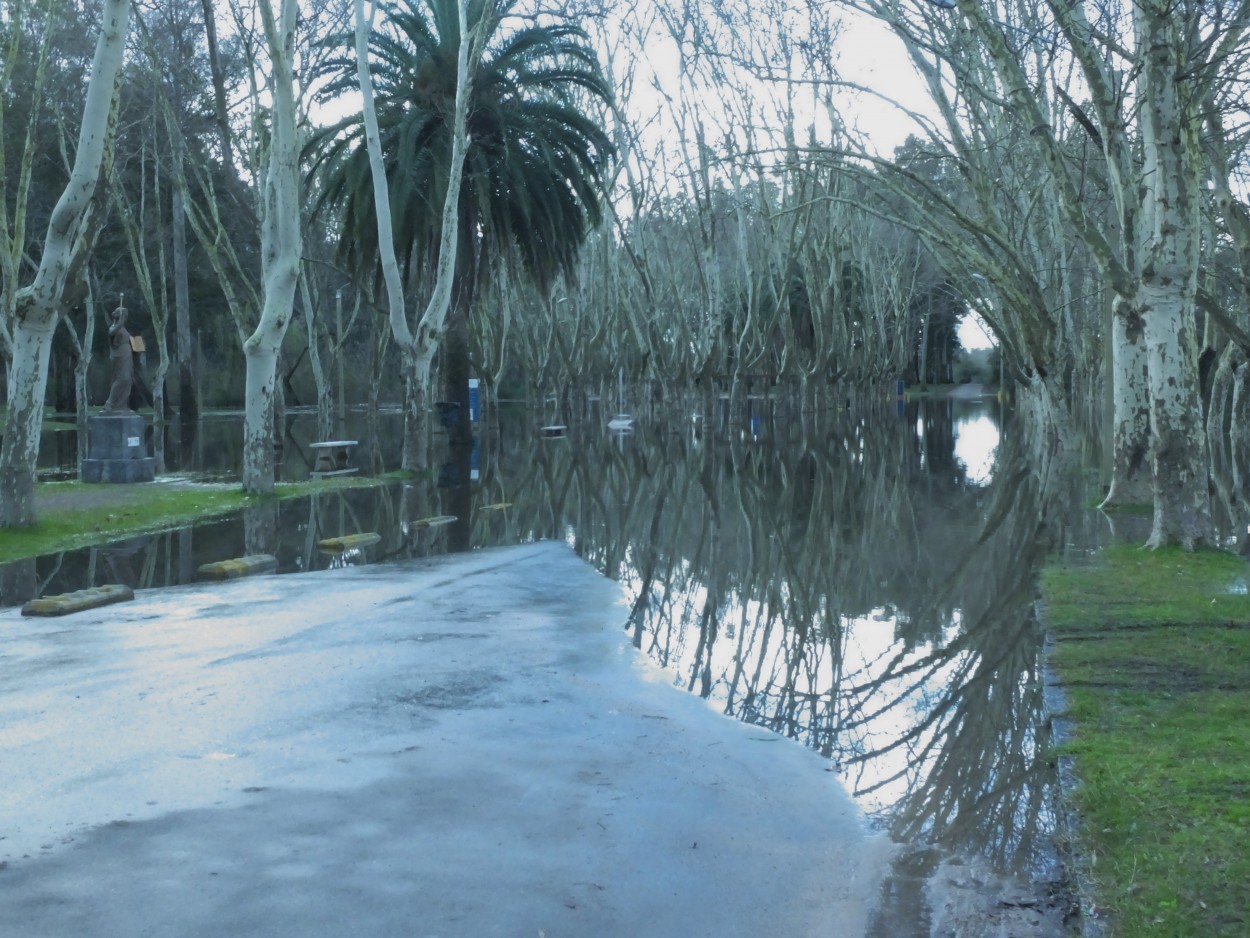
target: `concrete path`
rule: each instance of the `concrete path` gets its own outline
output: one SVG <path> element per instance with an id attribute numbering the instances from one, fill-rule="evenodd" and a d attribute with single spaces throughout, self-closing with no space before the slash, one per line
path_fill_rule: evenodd
<path id="1" fill-rule="evenodd" d="M 544 543 L 435 560 L 139 593 L 134 602 L 57 619 L 24 619 L 11 609 L 0 620 L 0 936 L 214 936 L 828 936 L 861 936 L 888 862 L 889 846 L 864 830 L 860 816 L 821 759 L 790 742 L 725 718 L 668 684 L 625 643 L 619 591 L 560 544 Z"/>

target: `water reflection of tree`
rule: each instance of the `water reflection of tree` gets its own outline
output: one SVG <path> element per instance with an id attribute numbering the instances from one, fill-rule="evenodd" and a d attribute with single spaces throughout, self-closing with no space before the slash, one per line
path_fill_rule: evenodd
<path id="1" fill-rule="evenodd" d="M 681 420 L 627 437 L 614 437 L 597 424 L 574 425 L 567 439 L 540 440 L 510 424 L 481 438 L 481 481 L 467 483 L 471 465 L 446 459 L 447 470 L 374 492 L 349 491 L 276 506 L 276 552 L 285 571 L 329 564 L 314 546 L 321 537 L 371 530 L 383 535 L 373 557 L 433 555 L 455 546 L 512 543 L 539 537 L 566 540 L 583 556 L 628 587 L 630 637 L 683 687 L 718 702 L 727 712 L 800 740 L 839 763 L 848 786 L 868 805 L 884 805 L 899 836 L 982 846 L 1004 861 L 1027 856 L 1045 807 L 1037 635 L 1032 609 L 1035 563 L 1051 545 L 1092 539 L 1059 527 L 1096 515 L 1053 508 L 1067 503 L 1042 482 L 1064 477 L 1044 471 L 1018 425 L 1006 432 L 991 485 L 974 485 L 953 455 L 958 424 L 947 406 L 898 414 L 827 408 L 787 421 L 778 404 L 754 401 L 766 418 L 753 436 L 726 413 L 702 426 Z M 153 536 L 132 573 L 137 587 L 167 585 L 192 579 L 195 564 L 241 554 L 248 534 L 241 518 Z M 108 577 L 102 553 L 92 551 L 16 566 L 2 585 L 7 598 L 30 590 L 77 589 Z M 456 514 L 457 526 L 420 527 L 418 520 Z"/>
<path id="2" fill-rule="evenodd" d="M 956 431 L 947 409 L 937 408 L 918 423 L 916 416 L 841 416 L 783 446 L 761 445 L 738 433 L 700 439 L 687 431 L 621 440 L 589 428 L 574 439 L 543 442 L 531 456 L 522 442 L 500 454 L 498 475 L 507 477 L 515 535 L 567 538 L 580 554 L 626 584 L 632 603 L 629 626 L 633 641 L 689 690 L 720 702 L 726 712 L 800 740 L 840 763 L 849 786 L 866 802 L 887 805 L 896 833 L 985 849 L 1004 862 L 1028 855 L 1045 808 L 1038 629 L 1031 613 L 1037 563 L 1058 534 L 1042 521 L 1054 496 L 1025 465 L 1023 434 L 1008 434 L 1000 447 L 994 483 L 972 486 L 952 453 Z"/>

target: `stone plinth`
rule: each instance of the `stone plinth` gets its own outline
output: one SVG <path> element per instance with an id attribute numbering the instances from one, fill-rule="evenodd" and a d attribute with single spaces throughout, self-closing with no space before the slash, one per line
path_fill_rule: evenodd
<path id="1" fill-rule="evenodd" d="M 144 440 L 145 428 L 143 418 L 137 413 L 103 415 L 88 418 L 88 457 L 83 460 L 81 475 L 82 481 L 92 483 L 99 482 L 128 483 L 153 481 L 155 474 L 156 457 L 148 456 Z"/>

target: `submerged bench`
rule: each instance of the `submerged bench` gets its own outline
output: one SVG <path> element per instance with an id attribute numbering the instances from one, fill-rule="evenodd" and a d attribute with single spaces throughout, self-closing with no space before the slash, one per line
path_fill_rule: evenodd
<path id="1" fill-rule="evenodd" d="M 311 474 L 313 478 L 351 474 L 358 471 L 357 467 L 349 466 L 350 452 L 358 444 L 357 440 L 337 440 L 312 443 L 310 447 L 317 458 Z"/>

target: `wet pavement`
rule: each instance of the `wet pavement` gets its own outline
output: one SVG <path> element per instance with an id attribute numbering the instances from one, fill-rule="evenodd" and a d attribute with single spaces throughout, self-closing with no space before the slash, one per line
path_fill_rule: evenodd
<path id="1" fill-rule="evenodd" d="M 889 865 L 892 847 L 872 832 L 821 756 L 762 728 L 733 721 L 673 687 L 627 643 L 621 587 L 598 575 L 563 545 L 549 542 L 428 560 L 145 591 L 133 602 L 59 619 L 22 619 L 14 609 L 0 614 L 0 936 L 443 935 L 863 935 Z"/>

